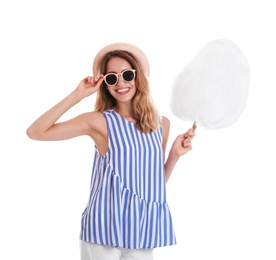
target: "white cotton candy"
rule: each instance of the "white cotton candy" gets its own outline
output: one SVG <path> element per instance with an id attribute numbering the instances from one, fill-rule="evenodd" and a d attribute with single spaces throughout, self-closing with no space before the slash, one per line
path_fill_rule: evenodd
<path id="1" fill-rule="evenodd" d="M 217 129 L 227 127 L 235 123 L 238 119 L 245 108 L 248 92 L 250 74 L 249 65 L 247 60 L 238 46 L 231 41 L 227 40 L 216 40 L 207 44 L 195 57 L 180 73 L 176 78 L 172 86 L 170 106 L 173 114 L 182 120 L 195 121 L 200 125 L 210 129 Z"/>

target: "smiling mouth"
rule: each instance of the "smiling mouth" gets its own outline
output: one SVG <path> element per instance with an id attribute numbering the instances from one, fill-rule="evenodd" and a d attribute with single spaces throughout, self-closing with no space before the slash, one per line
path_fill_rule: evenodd
<path id="1" fill-rule="evenodd" d="M 116 90 L 116 92 L 121 93 L 125 93 L 129 91 L 131 89 L 129 88 L 124 88 Z"/>

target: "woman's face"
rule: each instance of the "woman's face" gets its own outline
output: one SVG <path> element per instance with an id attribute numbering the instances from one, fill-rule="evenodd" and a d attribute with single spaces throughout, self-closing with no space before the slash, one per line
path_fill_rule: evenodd
<path id="1" fill-rule="evenodd" d="M 118 80 L 116 84 L 112 86 L 107 85 L 108 90 L 113 97 L 118 101 L 116 102 L 126 102 L 131 101 L 136 92 L 135 79 L 135 78 L 132 80 L 128 82 L 124 81 L 121 75 L 118 75 Z M 120 73 L 123 71 L 127 69 L 132 69 L 132 68 L 129 62 L 122 58 L 118 57 L 112 57 L 108 62 L 106 68 L 106 74 L 111 73 Z"/>

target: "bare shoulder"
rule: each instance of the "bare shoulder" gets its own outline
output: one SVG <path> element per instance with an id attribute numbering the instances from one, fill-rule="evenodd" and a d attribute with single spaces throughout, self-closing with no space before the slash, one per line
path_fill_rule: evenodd
<path id="1" fill-rule="evenodd" d="M 164 116 L 162 116 L 162 130 L 163 140 L 162 145 L 164 153 L 165 154 L 167 144 L 169 135 L 170 127 L 170 122 L 168 118 Z"/>
<path id="2" fill-rule="evenodd" d="M 92 111 L 93 112 L 88 112 L 81 115 L 86 119 L 84 120 L 92 121 L 96 121 L 98 122 L 105 121 L 105 120 L 104 116 L 102 112 Z"/>
<path id="3" fill-rule="evenodd" d="M 170 122 L 168 118 L 164 116 L 162 116 L 162 128 L 165 130 L 169 130 L 170 126 Z"/>
<path id="4" fill-rule="evenodd" d="M 88 112 L 81 115 L 80 116 L 89 126 L 90 127 L 92 132 L 105 135 L 106 133 L 106 121 L 104 116 L 102 112 L 98 112 L 94 111 L 92 112 Z"/>

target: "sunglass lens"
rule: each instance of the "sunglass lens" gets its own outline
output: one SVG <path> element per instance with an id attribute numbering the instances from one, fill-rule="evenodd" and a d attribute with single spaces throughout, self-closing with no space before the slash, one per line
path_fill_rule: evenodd
<path id="1" fill-rule="evenodd" d="M 107 75 L 107 78 L 106 76 L 105 80 L 108 85 L 114 85 L 117 81 L 117 76 L 114 74 L 109 74 L 111 75 Z"/>
<path id="2" fill-rule="evenodd" d="M 134 72 L 130 70 L 126 70 L 128 71 L 124 71 L 122 77 L 123 75 L 123 79 L 126 81 L 132 81 L 134 77 Z"/>

